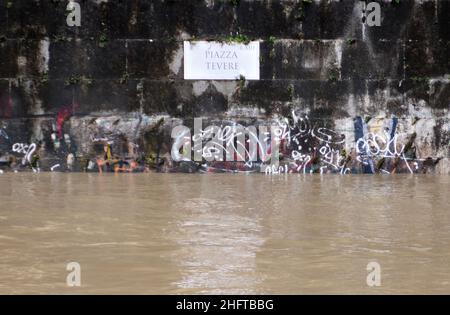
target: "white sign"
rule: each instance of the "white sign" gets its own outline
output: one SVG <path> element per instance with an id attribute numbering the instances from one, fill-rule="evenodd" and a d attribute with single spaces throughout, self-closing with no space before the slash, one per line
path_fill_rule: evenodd
<path id="1" fill-rule="evenodd" d="M 184 79 L 189 80 L 234 80 L 238 79 L 242 76 L 247 80 L 259 80 L 260 76 L 260 58 L 259 41 L 254 41 L 247 44 L 227 43 L 200 41 L 192 42 L 184 41 Z"/>

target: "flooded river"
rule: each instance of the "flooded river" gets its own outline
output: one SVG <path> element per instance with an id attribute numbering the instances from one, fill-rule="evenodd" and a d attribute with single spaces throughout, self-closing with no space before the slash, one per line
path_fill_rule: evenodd
<path id="1" fill-rule="evenodd" d="M 362 294 L 397 293 L 450 293 L 450 176 L 406 175 L 383 176 L 295 175 L 268 176 L 262 175 L 108 174 L 44 173 L 38 174 L 0 174 L 0 293 L 125 294 L 269 294 L 357 293 Z M 81 287 L 68 287 L 66 264 L 77 261 L 81 268 Z M 367 285 L 367 264 L 377 262 L 380 267 L 381 285 L 373 288 Z"/>

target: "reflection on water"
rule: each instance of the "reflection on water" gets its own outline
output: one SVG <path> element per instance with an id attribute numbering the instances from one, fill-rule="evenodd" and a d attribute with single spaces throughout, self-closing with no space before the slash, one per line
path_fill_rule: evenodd
<path id="1" fill-rule="evenodd" d="M 201 289 L 201 293 L 253 293 L 261 282 L 260 277 L 256 272 L 256 255 L 258 250 L 264 243 L 258 217 L 247 215 L 245 205 L 227 195 L 221 198 L 217 192 L 219 198 L 215 199 L 207 198 L 188 198 L 177 201 L 176 207 L 182 215 L 175 226 L 170 229 L 170 233 L 180 246 L 180 250 L 173 255 L 174 259 L 179 262 L 183 275 L 182 279 L 175 284 L 183 289 L 196 288 Z"/>
<path id="2" fill-rule="evenodd" d="M 318 176 L 286 175 L 272 177 L 263 175 L 105 174 L 22 174 L 0 174 L 0 293 L 114 293 L 175 294 L 348 293 L 450 293 L 450 215 L 449 198 L 450 176 Z M 79 289 L 66 287 L 66 264 L 72 261 L 80 262 L 82 285 Z M 366 265 L 373 260 L 381 264 L 382 287 L 371 288 L 366 285 Z"/>

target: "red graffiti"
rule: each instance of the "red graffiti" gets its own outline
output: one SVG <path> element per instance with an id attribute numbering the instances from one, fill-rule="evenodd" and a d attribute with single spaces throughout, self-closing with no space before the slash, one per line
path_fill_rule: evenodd
<path id="1" fill-rule="evenodd" d="M 12 116 L 13 110 L 13 104 L 12 99 L 9 95 L 7 96 L 5 95 L 0 97 L 0 117 L 9 118 L 13 117 Z"/>
<path id="2" fill-rule="evenodd" d="M 57 129 L 57 134 L 58 138 L 62 138 L 63 136 L 63 126 L 66 121 L 73 115 L 75 111 L 78 107 L 78 103 L 72 103 L 72 104 L 62 107 L 59 111 L 57 115 L 56 123 Z"/>

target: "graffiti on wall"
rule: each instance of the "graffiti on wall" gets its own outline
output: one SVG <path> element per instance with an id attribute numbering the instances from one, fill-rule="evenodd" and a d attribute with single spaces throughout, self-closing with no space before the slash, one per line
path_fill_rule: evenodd
<path id="1" fill-rule="evenodd" d="M 172 134 L 173 141 L 172 156 L 176 162 L 185 163 L 197 162 L 201 164 L 199 170 L 209 172 L 234 172 L 238 171 L 255 172 L 263 172 L 267 174 L 298 173 L 337 173 L 341 174 L 356 173 L 384 174 L 401 173 L 414 173 L 431 171 L 441 158 L 428 157 L 424 159 L 417 156 L 415 142 L 417 136 L 416 132 L 403 134 L 400 141 L 397 127 L 399 123 L 398 118 L 382 119 L 372 131 L 367 121 L 360 117 L 355 117 L 353 123 L 354 142 L 320 120 L 313 121 L 306 115 L 298 115 L 293 111 L 290 117 L 278 119 L 270 125 L 244 126 L 231 122 L 227 125 L 212 125 L 200 130 L 194 122 L 194 133 L 191 137 L 190 129 L 184 126 L 177 127 Z"/>
<path id="2" fill-rule="evenodd" d="M 133 173 L 138 172 L 246 172 L 270 174 L 286 174 L 291 173 L 310 174 L 314 173 L 323 174 L 329 173 L 344 174 L 366 173 L 370 174 L 419 173 L 433 172 L 442 157 L 422 156 L 418 148 L 421 144 L 417 131 L 409 124 L 396 118 L 375 119 L 358 117 L 348 120 L 345 126 L 334 121 L 315 118 L 292 111 L 288 117 L 279 117 L 269 120 L 254 120 L 253 124 L 243 121 L 195 119 L 191 121 L 166 121 L 162 118 L 154 118 L 142 115 L 126 118 L 118 116 L 94 118 L 74 119 L 74 104 L 61 108 L 54 118 L 41 122 L 42 137 L 38 139 L 26 139 L 11 123 L 2 125 L 0 129 L 0 168 L 4 171 L 69 171 Z"/>

